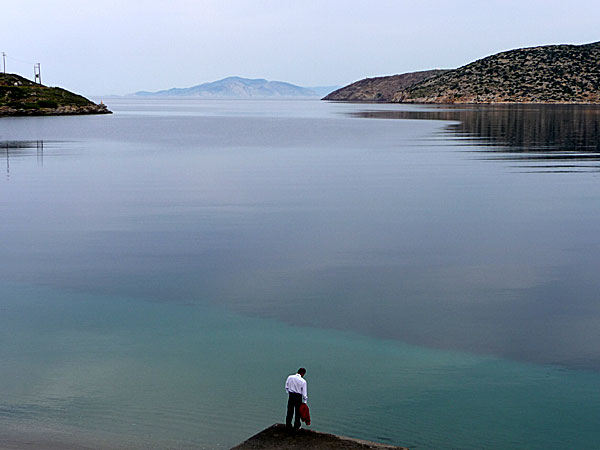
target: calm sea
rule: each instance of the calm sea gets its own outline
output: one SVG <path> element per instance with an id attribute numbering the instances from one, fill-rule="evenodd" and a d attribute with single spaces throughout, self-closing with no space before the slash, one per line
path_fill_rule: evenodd
<path id="1" fill-rule="evenodd" d="M 315 101 L 227 101 L 107 99 L 113 116 L 0 118 L 0 448 L 181 449 L 226 449 L 285 417 L 284 379 L 302 365 L 308 369 L 309 400 L 314 429 L 421 449 L 598 449 L 600 428 L 600 106 L 422 106 L 330 103 Z"/>

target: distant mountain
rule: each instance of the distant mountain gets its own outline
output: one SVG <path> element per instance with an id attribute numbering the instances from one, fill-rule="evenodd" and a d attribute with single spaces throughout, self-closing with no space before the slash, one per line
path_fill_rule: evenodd
<path id="1" fill-rule="evenodd" d="M 429 70 L 396 75 L 370 78 L 366 78 L 336 90 L 323 98 L 323 100 L 344 101 L 388 102 L 392 101 L 396 93 L 434 76 L 445 72 L 445 70 Z"/>
<path id="2" fill-rule="evenodd" d="M 302 87 L 289 83 L 277 81 L 271 81 L 264 79 L 250 79 L 238 77 L 229 77 L 216 81 L 202 84 L 186 88 L 175 88 L 154 92 L 141 91 L 134 94 L 135 96 L 148 97 L 188 97 L 211 98 L 319 98 L 337 87 Z"/>
<path id="3" fill-rule="evenodd" d="M 499 53 L 431 78 L 397 93 L 393 98 L 393 102 L 428 103 L 600 103 L 600 42 L 582 45 L 554 45 L 517 49 Z"/>

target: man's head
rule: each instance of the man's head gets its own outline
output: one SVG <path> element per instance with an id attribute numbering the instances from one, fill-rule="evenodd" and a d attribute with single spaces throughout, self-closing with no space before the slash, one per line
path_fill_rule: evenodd
<path id="1" fill-rule="evenodd" d="M 301 375 L 303 378 L 306 373 L 306 369 L 305 368 L 302 368 L 298 369 L 297 373 Z"/>

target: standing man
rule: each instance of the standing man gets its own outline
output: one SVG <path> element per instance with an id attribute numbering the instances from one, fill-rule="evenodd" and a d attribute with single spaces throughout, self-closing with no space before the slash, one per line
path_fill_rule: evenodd
<path id="1" fill-rule="evenodd" d="M 299 429 L 301 424 L 300 421 L 300 405 L 303 403 L 307 403 L 307 382 L 303 378 L 306 373 L 306 368 L 299 368 L 297 373 L 289 376 L 286 381 L 285 388 L 289 395 L 287 407 L 286 426 L 290 430 L 292 426 L 292 418 L 295 414 L 294 429 Z"/>

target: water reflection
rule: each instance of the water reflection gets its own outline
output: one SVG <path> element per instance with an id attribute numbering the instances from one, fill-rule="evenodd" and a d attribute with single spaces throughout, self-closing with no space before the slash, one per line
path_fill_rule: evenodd
<path id="1" fill-rule="evenodd" d="M 427 121 L 356 120 L 346 115 L 327 117 L 318 109 L 313 118 L 293 118 L 294 104 L 282 103 L 279 108 L 293 108 L 276 119 L 260 115 L 262 103 L 247 117 L 216 112 L 214 117 L 173 115 L 92 117 L 74 124 L 73 120 L 18 122 L 9 129 L 12 142 L 30 135 L 17 144 L 0 141 L 17 175 L 0 190 L 3 232 L 12 238 L 3 241 L 0 280 L 29 282 L 119 298 L 123 296 L 168 302 L 205 303 L 301 325 L 340 329 L 427 346 L 497 355 L 513 359 L 600 370 L 600 354 L 597 343 L 600 326 L 600 283 L 599 192 L 595 173 L 553 177 L 514 173 L 495 163 L 483 164 L 474 158 L 503 158 L 523 170 L 573 171 L 598 161 L 597 107 L 471 107 L 375 106 L 413 111 L 361 112 L 365 105 L 341 105 L 365 117 L 452 120 L 440 140 L 438 123 Z M 40 137 L 52 158 L 43 170 L 31 170 Z M 48 127 L 31 130 L 25 124 Z"/>
<path id="2" fill-rule="evenodd" d="M 37 162 L 39 166 L 43 166 L 44 162 L 44 140 L 39 140 L 33 141 L 29 140 L 27 141 L 8 141 L 0 142 L 0 148 L 5 156 L 7 177 L 10 175 L 10 158 L 23 156 L 31 154 L 30 150 L 35 149 L 36 153 Z"/>
<path id="3" fill-rule="evenodd" d="M 445 129 L 456 137 L 466 138 L 459 145 L 475 145 L 479 148 L 483 146 L 484 150 L 474 150 L 482 154 L 482 159 L 490 160 L 513 161 L 519 163 L 517 167 L 538 172 L 595 172 L 600 170 L 600 107 L 593 105 L 588 106 L 574 105 L 487 105 L 459 106 L 446 105 L 433 109 L 410 111 L 375 110 L 352 113 L 353 117 L 387 119 L 440 120 L 454 121 Z"/>

